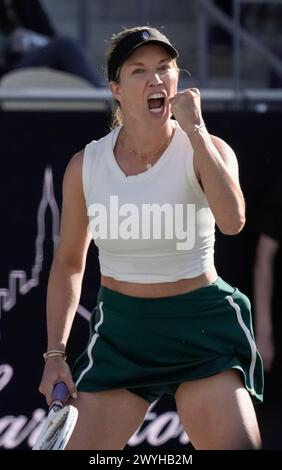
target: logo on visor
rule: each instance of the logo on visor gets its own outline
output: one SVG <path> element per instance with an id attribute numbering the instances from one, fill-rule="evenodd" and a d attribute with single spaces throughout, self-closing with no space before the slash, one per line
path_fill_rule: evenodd
<path id="1" fill-rule="evenodd" d="M 150 37 L 150 33 L 147 31 L 143 31 L 142 36 L 142 38 L 146 40 L 147 39 Z"/>

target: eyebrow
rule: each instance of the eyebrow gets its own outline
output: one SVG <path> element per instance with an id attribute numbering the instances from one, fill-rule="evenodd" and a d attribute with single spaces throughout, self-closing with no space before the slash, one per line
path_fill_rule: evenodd
<path id="1" fill-rule="evenodd" d="M 131 66 L 143 66 L 147 64 L 140 62 L 134 62 L 130 63 L 130 62 L 126 65 Z M 158 65 L 162 64 L 164 62 L 170 61 L 169 62 L 173 59 L 169 57 L 166 58 L 164 58 L 159 61 Z"/>

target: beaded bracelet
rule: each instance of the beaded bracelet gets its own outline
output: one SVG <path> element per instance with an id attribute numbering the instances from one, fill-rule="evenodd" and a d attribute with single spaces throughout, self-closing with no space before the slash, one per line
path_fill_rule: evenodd
<path id="1" fill-rule="evenodd" d="M 49 350 L 43 354 L 43 357 L 45 361 L 46 362 L 48 358 L 58 356 L 62 356 L 65 361 L 67 357 L 65 351 L 57 350 Z"/>

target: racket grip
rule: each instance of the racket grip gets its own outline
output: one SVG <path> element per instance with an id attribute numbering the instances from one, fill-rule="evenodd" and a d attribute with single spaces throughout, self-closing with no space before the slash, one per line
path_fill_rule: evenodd
<path id="1" fill-rule="evenodd" d="M 58 401 L 64 403 L 66 400 L 69 394 L 68 388 L 64 382 L 60 382 L 56 384 L 55 383 L 52 394 L 52 400 L 54 401 Z"/>

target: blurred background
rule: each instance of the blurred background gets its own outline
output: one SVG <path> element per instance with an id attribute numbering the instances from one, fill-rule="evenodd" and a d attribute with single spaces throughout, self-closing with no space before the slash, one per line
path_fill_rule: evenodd
<path id="1" fill-rule="evenodd" d="M 251 107 L 271 100 L 271 94 L 260 95 L 259 89 L 282 88 L 282 4 L 280 0 L 176 0 L 172 2 L 167 0 L 144 0 L 140 2 L 136 0 L 43 0 L 42 2 L 50 13 L 59 32 L 71 36 L 83 45 L 89 60 L 98 74 L 104 79 L 104 52 L 113 32 L 117 32 L 123 27 L 129 27 L 136 24 L 145 25 L 153 25 L 163 30 L 176 46 L 180 54 L 180 68 L 188 70 L 191 74 L 190 79 L 184 71 L 181 76 L 182 87 L 197 86 L 207 89 L 206 99 L 216 108 L 232 103 L 233 94 L 227 91 L 239 92 L 240 106 Z M 275 97 L 281 102 L 280 94 Z"/>
<path id="2" fill-rule="evenodd" d="M 238 157 L 241 183 L 247 203 L 247 223 L 242 233 L 232 238 L 218 233 L 216 261 L 219 274 L 248 295 L 255 306 L 259 305 L 255 284 L 255 271 L 271 280 L 269 327 L 271 331 L 268 338 L 260 338 L 262 352 L 267 362 L 265 403 L 256 407 L 262 432 L 264 449 L 282 449 L 281 426 L 281 356 L 282 322 L 280 313 L 282 305 L 281 273 L 282 167 L 281 160 L 282 102 L 282 0 L 173 0 L 47 0 L 41 0 L 44 14 L 38 10 L 38 22 L 35 17 L 35 4 L 30 0 L 15 1 L 13 13 L 2 10 L 8 2 L 0 2 L 0 150 L 1 160 L 0 209 L 1 213 L 0 266 L 0 450 L 31 449 L 46 414 L 46 404 L 37 390 L 43 367 L 42 354 L 46 348 L 45 308 L 46 286 L 54 248 L 58 240 L 61 202 L 61 184 L 65 168 L 71 156 L 92 140 L 102 137 L 109 131 L 112 104 L 104 73 L 104 53 L 112 34 L 121 30 L 123 26 L 150 25 L 162 29 L 179 51 L 181 72 L 180 89 L 196 86 L 201 90 L 205 122 L 210 132 L 223 138 L 233 147 Z M 160 448 L 179 449 L 191 446 L 176 413 L 174 401 L 165 395 L 149 412 L 142 427 L 130 440 L 129 447 L 136 449 Z M 99 273 L 96 248 L 91 245 L 80 304 L 71 335 L 68 354 L 70 364 L 81 351 L 88 337 L 88 318 L 95 304 L 99 281 Z M 267 235 L 275 249 L 260 256 L 259 243 L 262 235 Z M 259 307 L 254 309 L 255 327 L 260 331 Z M 266 285 L 263 276 L 259 281 Z"/>

